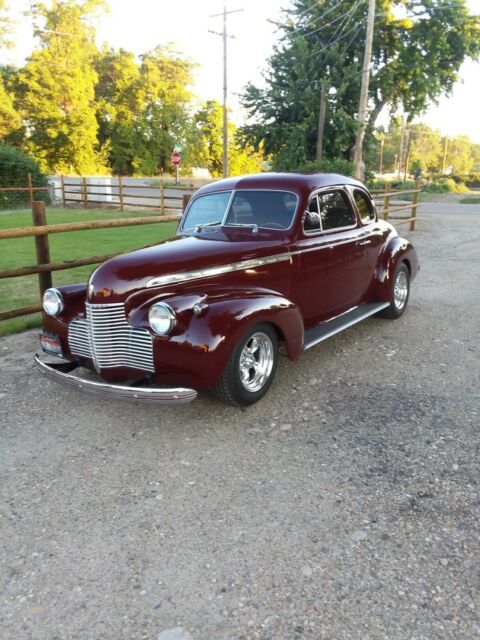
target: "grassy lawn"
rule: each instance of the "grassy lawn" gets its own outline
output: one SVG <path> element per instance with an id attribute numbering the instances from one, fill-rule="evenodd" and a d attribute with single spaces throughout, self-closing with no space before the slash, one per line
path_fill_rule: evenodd
<path id="1" fill-rule="evenodd" d="M 480 196 L 468 196 L 464 198 L 462 198 L 459 202 L 462 204 L 480 204 Z"/>
<path id="2" fill-rule="evenodd" d="M 158 224 L 106 229 L 99 229 L 53 234 L 49 236 L 51 262 L 57 262 L 116 252 L 125 252 L 174 236 L 177 225 L 174 221 Z M 39 302 L 38 275 L 31 275 L 14 278 L 0 279 L 0 311 L 7 310 Z M 36 261 L 34 237 L 27 238 L 5 239 L 0 240 L 0 270 L 10 268 L 34 265 Z M 159 214 L 142 211 L 127 211 L 83 210 L 47 208 L 47 220 L 49 224 L 69 222 L 118 218 L 140 217 Z M 96 265 L 86 266 L 52 273 L 54 286 L 73 283 L 86 282 Z M 32 226 L 31 210 L 0 211 L 0 229 Z M 28 316 L 0 322 L 0 336 L 20 331 L 40 325 L 41 318 L 40 313 Z"/>

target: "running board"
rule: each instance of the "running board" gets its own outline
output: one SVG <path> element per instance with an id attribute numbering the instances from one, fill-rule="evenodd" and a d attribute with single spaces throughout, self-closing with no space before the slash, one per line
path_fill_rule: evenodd
<path id="1" fill-rule="evenodd" d="M 390 305 L 387 301 L 383 303 L 377 303 L 365 304 L 348 311 L 330 320 L 324 322 L 306 331 L 304 341 L 304 350 L 311 348 L 322 341 L 340 332 L 377 313 Z"/>

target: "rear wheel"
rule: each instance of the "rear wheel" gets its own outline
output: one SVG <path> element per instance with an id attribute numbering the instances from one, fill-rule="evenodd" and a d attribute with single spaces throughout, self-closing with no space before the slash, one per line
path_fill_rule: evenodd
<path id="1" fill-rule="evenodd" d="M 410 288 L 410 274 L 408 268 L 405 263 L 401 263 L 397 268 L 393 279 L 389 306 L 382 310 L 378 315 L 385 318 L 394 319 L 399 318 L 404 312 L 408 303 Z"/>
<path id="2" fill-rule="evenodd" d="M 264 396 L 273 381 L 278 361 L 278 342 L 276 332 L 270 324 L 259 324 L 246 333 L 237 345 L 230 358 L 222 375 L 215 386 L 214 391 L 218 397 L 224 401 L 234 405 L 247 406 L 254 403 Z"/>

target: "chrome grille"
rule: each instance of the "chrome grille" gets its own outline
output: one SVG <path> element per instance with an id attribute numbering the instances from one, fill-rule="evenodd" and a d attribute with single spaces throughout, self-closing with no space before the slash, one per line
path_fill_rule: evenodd
<path id="1" fill-rule="evenodd" d="M 146 330 L 133 328 L 127 323 L 123 304 L 92 304 L 86 303 L 86 318 L 75 318 L 69 325 L 68 341 L 72 354 L 90 358 L 98 368 L 125 366 L 154 372 L 152 338 Z"/>

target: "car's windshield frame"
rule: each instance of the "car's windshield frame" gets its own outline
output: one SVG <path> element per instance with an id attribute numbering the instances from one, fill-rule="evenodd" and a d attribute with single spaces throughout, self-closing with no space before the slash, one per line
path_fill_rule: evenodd
<path id="1" fill-rule="evenodd" d="M 287 189 L 256 188 L 254 189 L 238 189 L 215 191 L 203 194 L 200 194 L 196 197 L 191 199 L 184 214 L 180 230 L 183 231 L 189 231 L 197 229 L 201 230 L 205 228 L 209 230 L 225 227 L 232 228 L 241 228 L 252 229 L 257 228 L 284 233 L 293 227 L 297 214 L 300 201 L 299 194 L 294 191 Z M 289 226 L 281 229 L 264 226 L 255 222 L 251 223 L 227 223 L 233 202 L 237 194 L 248 193 L 254 193 L 256 192 L 282 193 L 294 196 L 296 201 Z M 188 226 L 187 223 L 190 210 L 193 204 L 201 198 L 222 193 L 231 193 L 220 224 L 213 224 L 210 222 Z"/>

